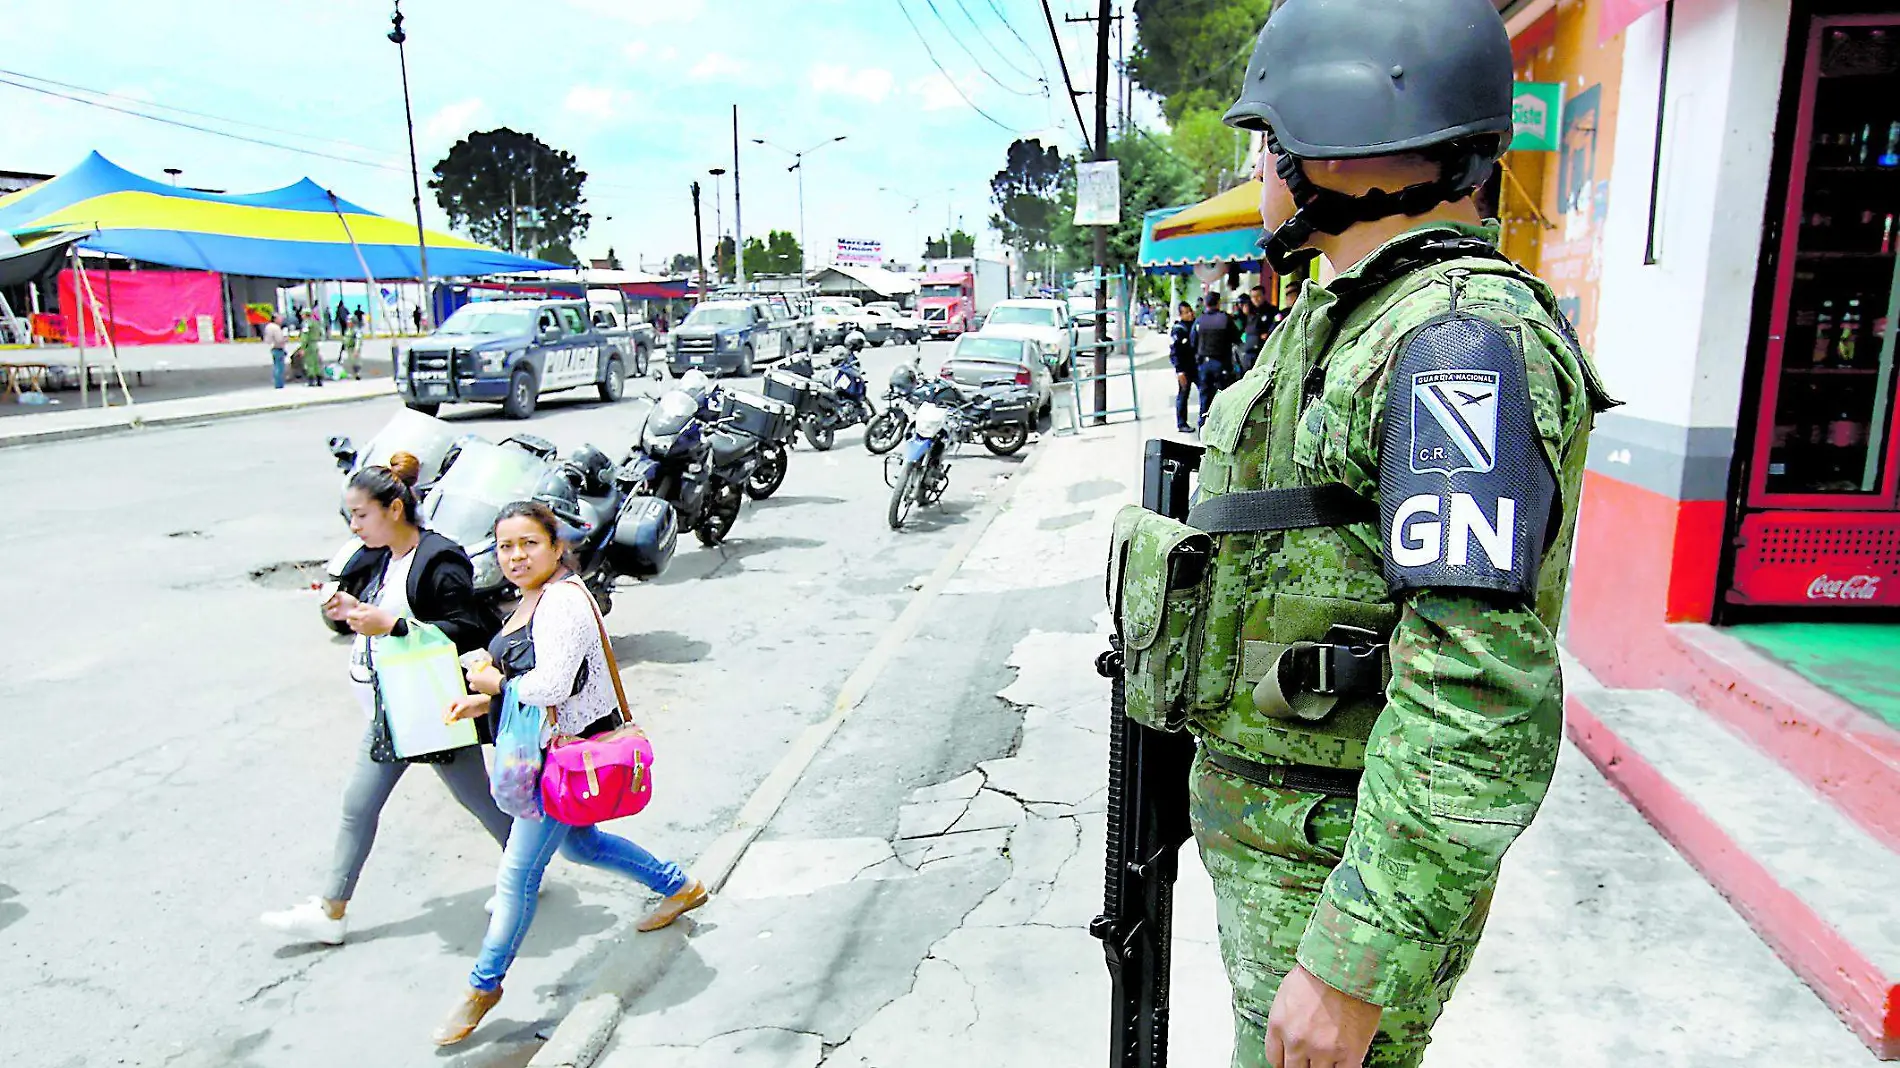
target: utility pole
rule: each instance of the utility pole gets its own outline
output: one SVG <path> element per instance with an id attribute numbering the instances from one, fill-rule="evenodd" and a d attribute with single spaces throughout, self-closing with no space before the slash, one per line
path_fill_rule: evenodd
<path id="1" fill-rule="evenodd" d="M 703 231 L 701 219 L 701 188 L 699 182 L 693 181 L 690 187 L 695 225 L 695 241 L 699 299 L 704 301 L 706 292 L 705 262 L 703 251 Z"/>
<path id="2" fill-rule="evenodd" d="M 404 19 L 397 0 L 391 20 L 393 29 L 386 37 L 398 47 L 411 168 L 413 201 L 417 230 L 419 257 L 420 283 L 425 327 L 433 325 L 433 305 L 430 298 L 425 229 L 423 222 L 414 124 L 406 66 Z"/>
<path id="3" fill-rule="evenodd" d="M 735 277 L 738 284 L 743 285 L 746 281 L 741 210 L 740 206 L 739 131 L 738 109 L 736 103 L 732 107 L 733 149 L 733 167 L 735 207 Z"/>
<path id="4" fill-rule="evenodd" d="M 1093 255 L 1095 279 L 1095 348 L 1093 364 L 1095 413 L 1091 422 L 1099 425 L 1106 422 L 1108 406 L 1107 372 L 1108 368 L 1106 311 L 1107 307 L 1107 227 L 1099 225 L 1093 228 Z M 1103 161 L 1109 159 L 1107 123 L 1108 108 L 1109 40 L 1111 17 L 1111 0 L 1099 0 L 1097 22 L 1097 47 L 1094 98 L 1094 118 L 1093 159 Z"/>

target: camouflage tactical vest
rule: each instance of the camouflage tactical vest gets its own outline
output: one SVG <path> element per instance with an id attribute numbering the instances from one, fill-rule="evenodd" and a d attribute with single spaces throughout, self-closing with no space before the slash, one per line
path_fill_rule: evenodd
<path id="1" fill-rule="evenodd" d="M 1377 499 L 1377 448 L 1387 380 L 1404 338 L 1421 324 L 1456 307 L 1500 324 L 1522 343 L 1538 430 L 1562 494 L 1563 517 L 1543 555 L 1536 608 L 1546 625 L 1555 628 L 1565 583 L 1590 418 L 1564 419 L 1565 404 L 1608 405 L 1548 286 L 1502 258 L 1460 258 L 1430 262 L 1395 277 L 1378 269 L 1428 239 L 1448 237 L 1441 227 L 1412 230 L 1327 286 L 1311 285 L 1267 341 L 1253 370 L 1218 398 L 1204 428 L 1198 501 L 1233 492 L 1342 484 L 1366 499 Z M 1383 692 L 1344 698 L 1319 720 L 1277 718 L 1256 710 L 1253 690 L 1261 672 L 1258 649 L 1324 640 L 1335 624 L 1370 630 L 1382 643 L 1397 624 L 1399 611 L 1382 575 L 1380 528 L 1374 520 L 1338 526 L 1212 535 L 1210 563 L 1200 584 L 1192 648 L 1183 648 L 1182 704 L 1192 729 L 1212 748 L 1263 763 L 1362 768 L 1368 736 L 1384 705 Z"/>

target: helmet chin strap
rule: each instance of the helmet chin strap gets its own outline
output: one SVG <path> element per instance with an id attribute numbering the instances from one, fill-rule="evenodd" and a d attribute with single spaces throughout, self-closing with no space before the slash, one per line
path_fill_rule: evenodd
<path id="1" fill-rule="evenodd" d="M 1439 178 L 1391 192 L 1376 189 L 1357 197 L 1321 187 L 1310 180 L 1299 158 L 1284 152 L 1270 129 L 1266 134 L 1267 148 L 1275 154 L 1275 170 L 1293 197 L 1297 211 L 1260 243 L 1265 257 L 1274 271 L 1282 275 L 1302 273 L 1319 251 L 1306 246 L 1316 232 L 1339 235 L 1354 225 L 1399 215 L 1414 216 L 1471 194 L 1487 177 L 1494 162 L 1488 154 L 1466 147 L 1441 161 Z"/>

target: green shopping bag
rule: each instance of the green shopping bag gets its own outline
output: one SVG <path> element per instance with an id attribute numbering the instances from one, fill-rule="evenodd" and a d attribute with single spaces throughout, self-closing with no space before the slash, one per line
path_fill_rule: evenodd
<path id="1" fill-rule="evenodd" d="M 443 723 L 451 701 L 467 693 L 456 647 L 435 625 L 410 621 L 405 637 L 389 635 L 371 638 L 373 675 L 397 758 L 404 759 L 476 744 L 478 739 L 473 719 Z"/>

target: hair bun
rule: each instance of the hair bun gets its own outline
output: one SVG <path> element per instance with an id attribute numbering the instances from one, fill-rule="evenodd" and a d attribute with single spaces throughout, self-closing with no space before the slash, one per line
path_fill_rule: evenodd
<path id="1" fill-rule="evenodd" d="M 387 466 L 392 476 L 406 486 L 415 487 L 420 474 L 420 461 L 416 456 L 408 452 L 399 451 L 391 455 Z"/>

